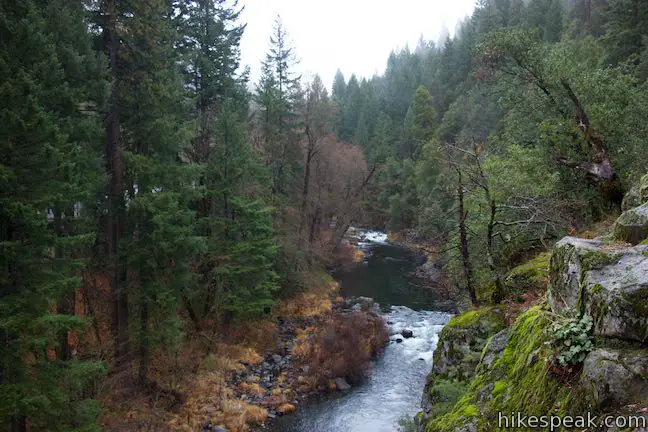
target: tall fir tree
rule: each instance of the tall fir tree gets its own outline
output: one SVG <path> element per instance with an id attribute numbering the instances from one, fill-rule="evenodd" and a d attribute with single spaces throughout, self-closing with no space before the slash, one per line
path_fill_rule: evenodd
<path id="1" fill-rule="evenodd" d="M 107 127 L 106 159 L 110 179 L 106 241 L 112 271 L 113 291 L 115 298 L 116 372 L 130 373 L 130 359 L 138 358 L 138 378 L 141 385 L 147 384 L 150 355 L 155 342 L 171 349 L 178 347 L 179 337 L 177 316 L 167 311 L 177 309 L 182 292 L 198 281 L 189 269 L 194 253 L 201 249 L 201 240 L 193 234 L 193 213 L 188 207 L 194 191 L 190 186 L 196 175 L 194 168 L 180 162 L 189 139 L 186 124 L 187 113 L 176 47 L 179 39 L 173 19 L 175 11 L 172 5 L 164 0 L 145 2 L 106 2 L 102 4 L 104 46 L 108 54 L 113 80 Z M 132 341 L 137 341 L 137 350 L 130 346 Z"/>
<path id="2" fill-rule="evenodd" d="M 0 424 L 4 430 L 97 431 L 98 404 L 89 397 L 88 384 L 104 370 L 101 363 L 78 360 L 68 337 L 70 331 L 83 332 L 87 322 L 73 314 L 74 298 L 94 240 L 91 205 L 100 182 L 99 123 L 97 113 L 106 83 L 99 59 L 92 50 L 81 2 L 46 1 L 4 1 L 0 6 L 0 73 L 4 80 L 0 87 L 2 131 L 0 137 L 0 273 Z"/>

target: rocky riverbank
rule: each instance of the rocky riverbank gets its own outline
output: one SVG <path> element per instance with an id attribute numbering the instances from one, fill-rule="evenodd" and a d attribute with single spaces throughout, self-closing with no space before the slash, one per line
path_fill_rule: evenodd
<path id="1" fill-rule="evenodd" d="M 295 412 L 300 405 L 317 396 L 332 392 L 346 392 L 367 372 L 371 358 L 378 354 L 388 339 L 385 323 L 379 314 L 379 306 L 367 297 L 344 299 L 337 297 L 328 307 L 318 313 L 303 310 L 298 300 L 289 307 L 280 308 L 274 319 L 276 327 L 274 348 L 260 355 L 248 355 L 238 359 L 233 355 L 234 364 L 228 365 L 229 372 L 221 377 L 220 393 L 226 395 L 220 402 L 205 406 L 201 411 L 200 430 L 218 432 L 238 432 L 248 430 L 262 430 L 271 425 L 274 418 Z"/>

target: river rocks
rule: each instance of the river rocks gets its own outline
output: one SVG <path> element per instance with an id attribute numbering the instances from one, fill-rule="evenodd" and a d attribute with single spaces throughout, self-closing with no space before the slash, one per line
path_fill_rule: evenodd
<path id="1" fill-rule="evenodd" d="M 648 396 L 648 358 L 646 349 L 616 349 L 600 348 L 590 353 L 585 360 L 581 377 L 581 384 L 590 391 L 596 408 L 605 410 L 618 408 L 631 403 L 643 400 Z"/>
<path id="2" fill-rule="evenodd" d="M 560 313 L 568 309 L 583 305 L 594 321 L 594 335 L 645 342 L 647 334 L 648 320 L 648 246 L 629 247 L 606 244 L 600 241 L 566 237 L 557 244 L 551 260 L 549 295 L 549 302 L 554 312 Z"/>
<path id="3" fill-rule="evenodd" d="M 336 303 L 335 308 L 339 310 L 346 311 L 354 311 L 373 312 L 379 314 L 380 310 L 379 304 L 372 299 L 368 297 L 359 296 L 361 297 L 351 297 L 344 300 L 338 303 Z"/>
<path id="4" fill-rule="evenodd" d="M 412 338 L 413 336 L 413 331 L 409 329 L 404 329 L 401 331 L 401 335 L 405 338 Z"/>
<path id="5" fill-rule="evenodd" d="M 352 388 L 351 387 L 344 378 L 336 378 L 334 381 L 337 389 L 344 392 L 348 391 Z"/>
<path id="6" fill-rule="evenodd" d="M 627 210 L 616 220 L 613 231 L 615 239 L 636 245 L 637 244 L 648 238 L 648 202 L 638 207 L 632 208 Z"/>

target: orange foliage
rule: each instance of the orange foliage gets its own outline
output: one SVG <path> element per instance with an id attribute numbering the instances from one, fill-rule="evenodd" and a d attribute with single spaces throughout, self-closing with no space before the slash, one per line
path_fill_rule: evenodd
<path id="1" fill-rule="evenodd" d="M 357 382 L 366 374 L 371 358 L 377 354 L 388 340 L 388 335 L 386 325 L 383 319 L 377 316 L 361 312 L 354 312 L 348 314 L 332 316 L 327 319 L 312 337 L 295 347 L 294 355 L 299 359 L 310 366 L 320 384 L 324 385 L 331 379 L 342 376 L 352 382 Z"/>

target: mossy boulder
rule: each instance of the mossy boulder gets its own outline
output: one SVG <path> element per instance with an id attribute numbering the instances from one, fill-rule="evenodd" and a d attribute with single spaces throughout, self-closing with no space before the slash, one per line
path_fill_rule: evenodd
<path id="1" fill-rule="evenodd" d="M 648 335 L 648 246 L 627 247 L 622 245 L 607 244 L 596 240 L 586 240 L 570 237 L 566 237 L 557 244 L 551 259 L 549 293 L 548 299 L 553 311 L 559 313 L 571 308 L 587 311 L 594 321 L 594 335 L 644 342 Z"/>
<path id="2" fill-rule="evenodd" d="M 589 399 L 580 396 L 581 386 L 565 386 L 563 382 L 550 373 L 550 367 L 546 361 L 550 349 L 547 344 L 547 330 L 551 324 L 551 314 L 545 305 L 538 305 L 528 310 L 518 317 L 512 327 L 499 332 L 489 340 L 483 351 L 480 362 L 466 392 L 457 402 L 452 409 L 443 415 L 429 418 L 426 427 L 426 432 L 453 432 L 457 430 L 468 430 L 488 432 L 507 429 L 499 428 L 498 413 L 522 412 L 526 415 L 577 414 L 585 411 L 585 406 L 580 402 Z"/>
<path id="3" fill-rule="evenodd" d="M 648 203 L 625 211 L 616 221 L 613 230 L 613 235 L 616 240 L 627 242 L 635 245 L 640 243 L 644 240 L 648 238 Z"/>
<path id="4" fill-rule="evenodd" d="M 648 202 L 648 173 L 642 177 L 638 183 L 632 187 L 624 197 L 622 203 L 622 210 L 625 211 L 630 209 L 641 205 Z"/>
<path id="5" fill-rule="evenodd" d="M 453 317 L 443 329 L 439 337 L 433 360 L 433 367 L 428 377 L 422 401 L 422 405 L 426 415 L 437 415 L 449 410 L 467 389 L 467 384 L 471 379 L 480 360 L 483 349 L 490 337 L 497 333 L 505 327 L 504 314 L 502 308 L 489 306 L 477 309 L 471 309 Z"/>
<path id="6" fill-rule="evenodd" d="M 544 288 L 549 274 L 549 264 L 551 253 L 547 252 L 538 255 L 534 258 L 514 268 L 506 275 L 505 284 L 508 291 L 512 293 L 522 293 Z"/>
<path id="7" fill-rule="evenodd" d="M 600 348 L 589 353 L 584 363 L 581 378 L 581 385 L 590 391 L 591 401 L 597 409 L 604 410 L 617 409 L 626 405 L 648 400 L 648 350 L 639 348 L 631 349 Z"/>

